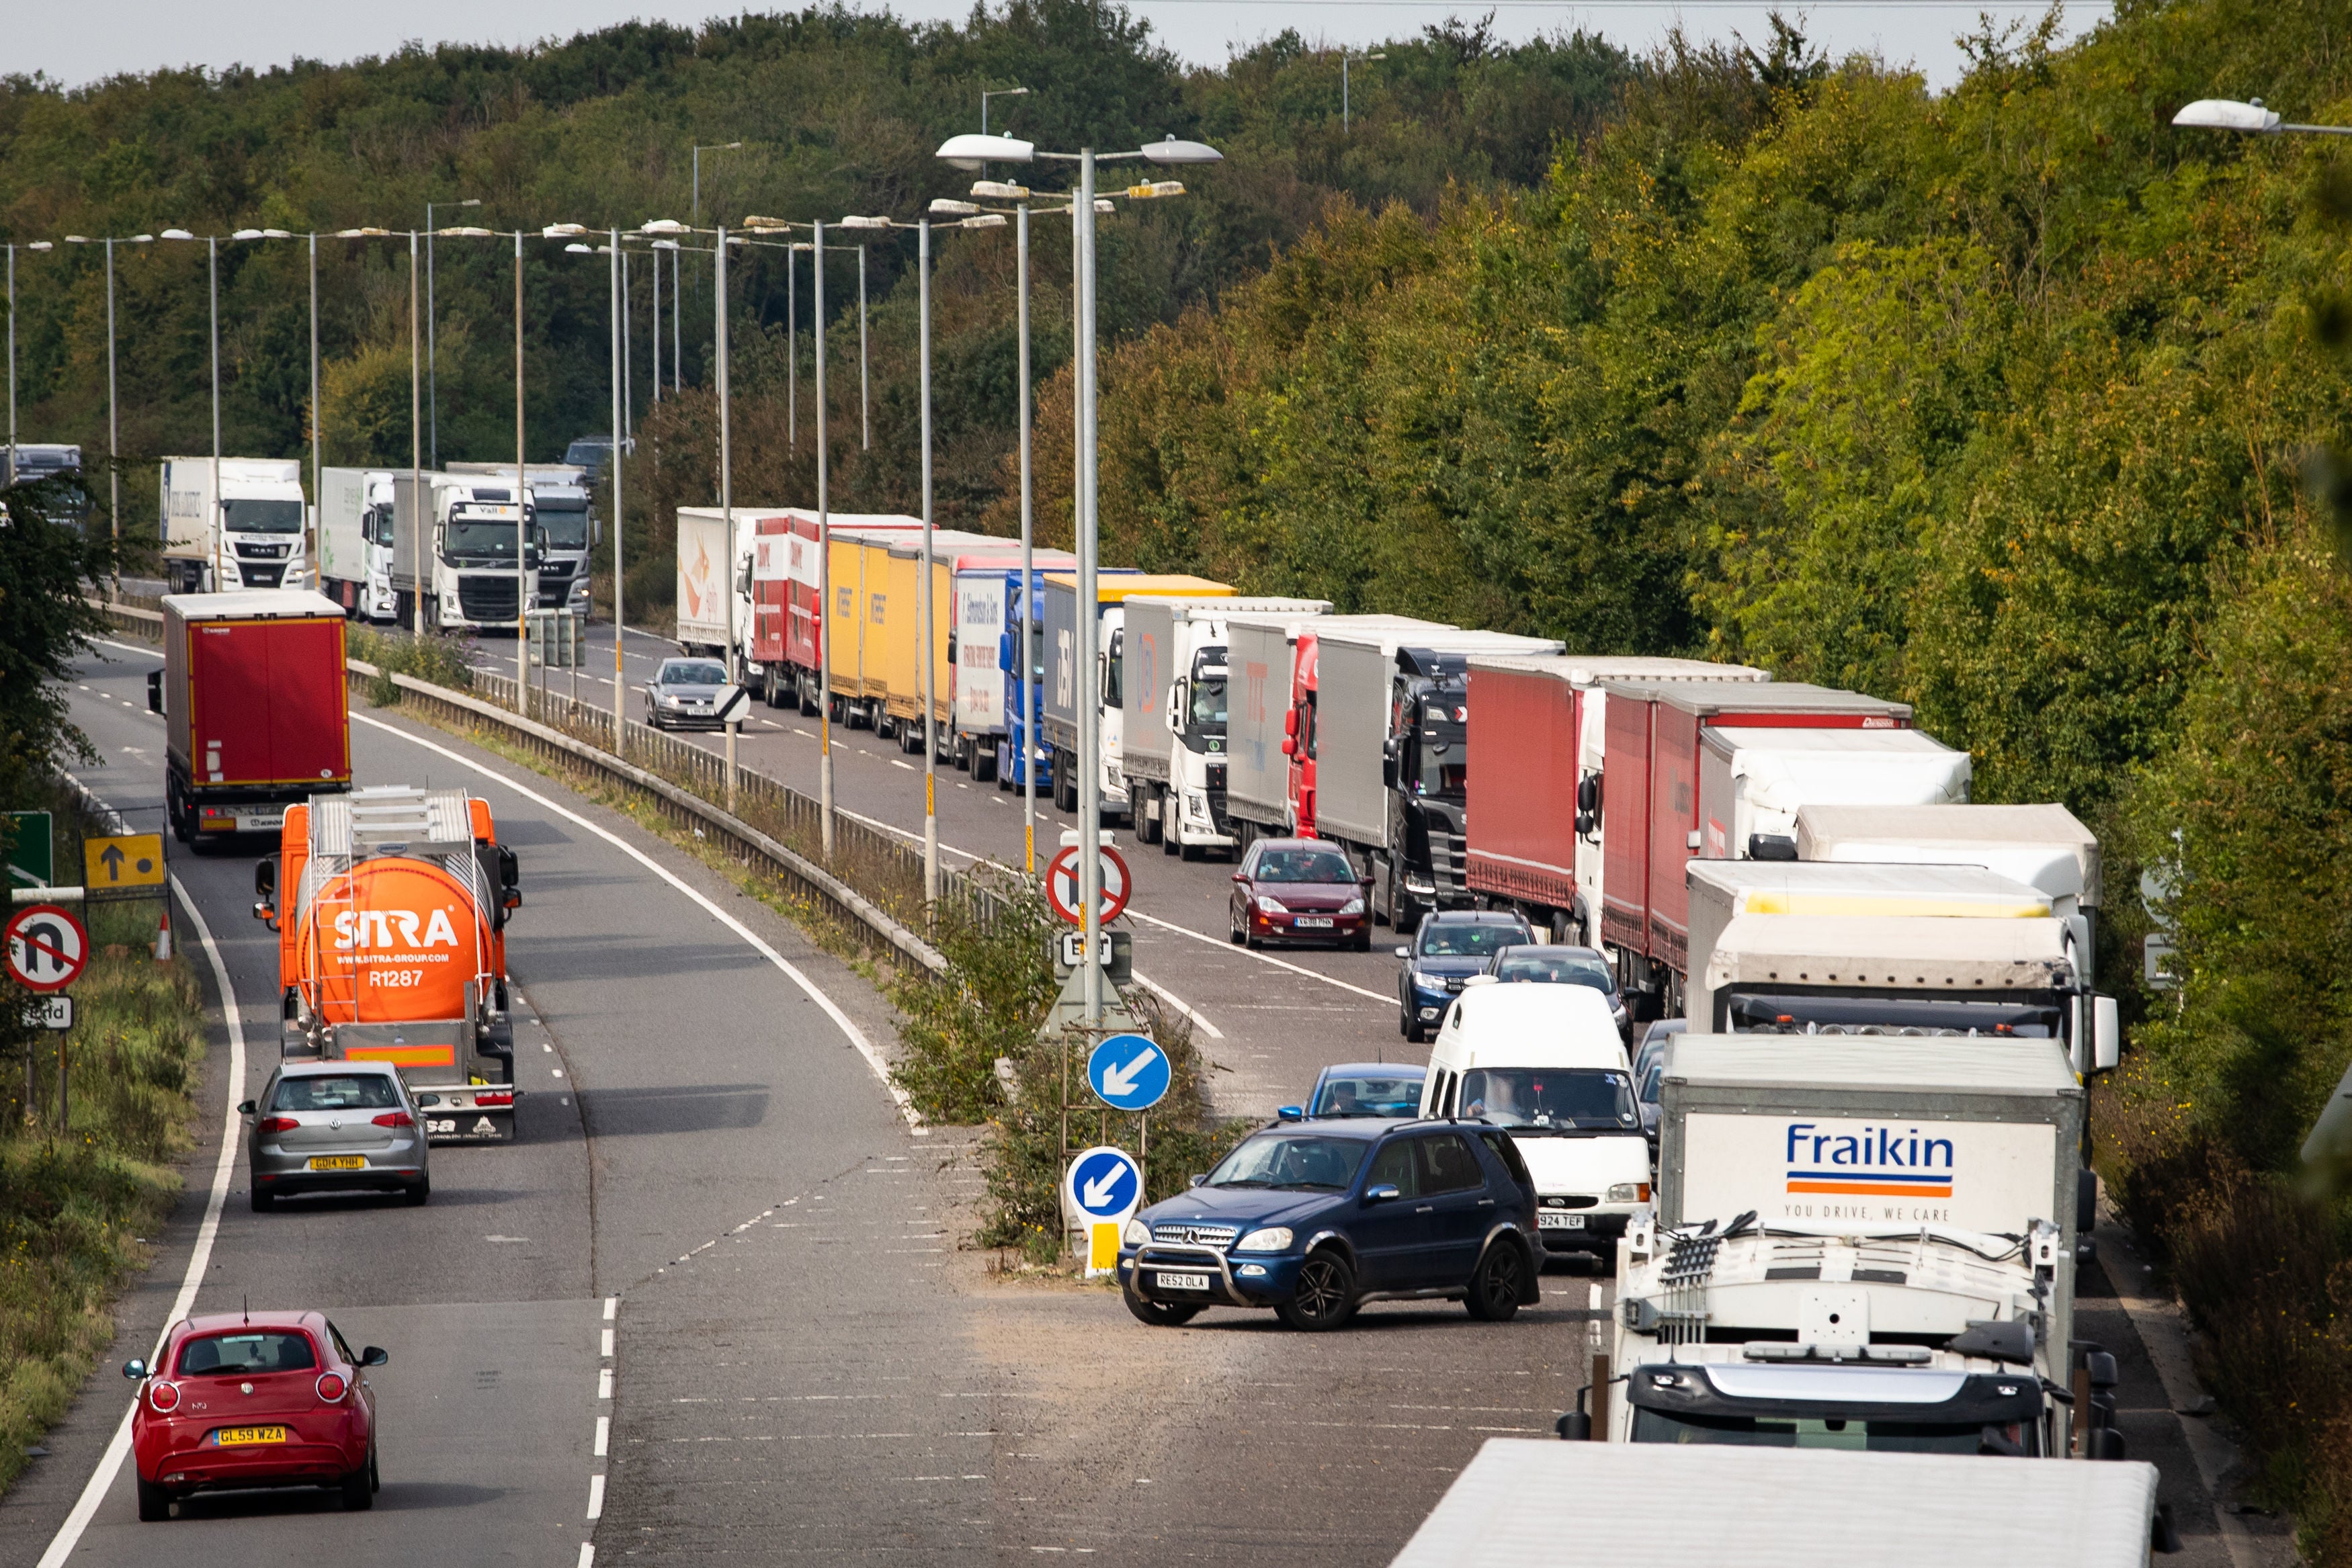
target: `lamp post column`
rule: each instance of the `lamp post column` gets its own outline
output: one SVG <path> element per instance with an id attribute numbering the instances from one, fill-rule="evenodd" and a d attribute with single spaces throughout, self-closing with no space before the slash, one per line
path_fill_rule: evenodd
<path id="1" fill-rule="evenodd" d="M 1100 941 L 1100 763 L 1097 522 L 1095 489 L 1096 393 L 1094 210 L 1096 166 L 1093 150 L 1082 148 L 1077 214 L 1079 294 L 1079 329 L 1076 341 L 1076 494 L 1078 736 L 1077 788 L 1078 872 L 1083 965 L 1083 1021 L 1088 1030 L 1099 1028 L 1104 1011 L 1103 970 L 1096 956 Z"/>
<path id="2" fill-rule="evenodd" d="M 787 370 L 788 390 L 788 444 L 796 454 L 798 444 L 797 423 L 797 307 L 796 295 L 797 278 L 796 248 L 788 239 L 785 244 L 787 273 Z"/>
<path id="3" fill-rule="evenodd" d="M 423 635 L 425 595 L 432 583 L 431 565 L 423 549 L 423 519 L 429 504 L 421 484 L 423 421 L 419 309 L 418 234 L 410 231 L 412 406 L 412 470 L 411 513 L 413 591 L 413 635 L 420 639 Z"/>
<path id="4" fill-rule="evenodd" d="M 727 606 L 727 668 L 731 685 L 740 685 L 741 678 L 740 645 L 736 619 L 739 558 L 731 501 L 730 378 L 727 307 L 728 279 L 727 232 L 722 224 L 715 227 L 714 266 L 716 379 L 719 409 L 720 507 L 725 545 L 723 594 Z M 725 761 L 725 806 L 732 813 L 736 805 L 737 753 L 740 721 L 726 722 Z"/>
<path id="5" fill-rule="evenodd" d="M 624 463 L 625 443 L 615 440 L 611 452 L 611 489 L 614 527 L 613 560 L 614 651 L 614 706 L 615 755 L 625 757 L 625 684 L 623 668 L 623 647 L 625 639 L 623 531 Z M 615 360 L 614 399 L 616 412 L 625 413 L 626 363 L 625 346 L 625 318 L 628 306 L 624 254 L 618 229 L 610 230 L 613 311 L 613 349 Z"/>
<path id="6" fill-rule="evenodd" d="M 816 454 L 818 538 L 815 613 L 809 622 L 817 645 L 818 683 L 817 702 L 820 728 L 820 791 L 822 850 L 828 864 L 835 852 L 834 777 L 831 747 L 829 636 L 832 608 L 829 567 L 829 412 L 826 396 L 824 272 L 822 220 L 813 226 L 813 272 L 814 293 L 814 387 L 816 404 Z"/>
<path id="7" fill-rule="evenodd" d="M 113 237 L 106 239 L 108 340 L 108 387 L 110 482 L 110 510 L 112 520 L 112 535 L 118 545 L 121 538 L 119 437 L 119 406 L 117 388 L 117 346 Z M 114 582 L 115 598 L 120 601 L 119 570 Z M 313 404 L 315 418 L 316 396 L 314 378 Z"/>
<path id="8" fill-rule="evenodd" d="M 858 247 L 860 396 L 861 407 L 861 450 L 870 450 L 869 382 L 867 350 L 867 298 L 866 246 L 861 242 Z"/>
<path id="9" fill-rule="evenodd" d="M 221 495 L 221 458 L 217 285 L 217 236 L 208 236 L 208 285 L 211 343 L 210 360 L 212 448 L 211 471 L 211 531 L 215 543 L 212 589 L 216 592 L 224 591 L 226 512 Z"/>
<path id="10" fill-rule="evenodd" d="M 321 496 L 320 413 L 319 400 L 318 235 L 313 230 L 309 236 L 310 326 L 310 350 L 311 481 L 310 526 L 306 529 L 305 550 L 314 585 L 321 585 L 317 522 Z M 110 241 L 110 444 L 112 441 L 112 335 L 111 256 Z"/>
<path id="11" fill-rule="evenodd" d="M 925 802 L 923 847 L 926 906 L 935 906 L 939 896 L 938 836 L 936 816 L 936 758 L 935 628 L 933 622 L 933 513 L 930 321 L 930 223 L 927 217 L 919 221 L 919 284 L 922 531 L 918 603 L 921 674 Z"/>
<path id="12" fill-rule="evenodd" d="M 1034 581 L 1033 557 L 1034 528 L 1031 435 L 1032 400 L 1029 313 L 1029 207 L 1023 202 L 1016 209 L 1019 423 L 1022 566 L 1020 591 L 1016 597 L 1020 619 L 1018 651 L 1023 706 L 1017 754 L 1023 781 L 1024 831 L 1024 876 L 1035 876 L 1035 738 L 1038 696 L 1030 636 Z"/>
<path id="13" fill-rule="evenodd" d="M 529 517 L 526 459 L 523 288 L 523 234 L 519 228 L 514 235 L 514 370 L 515 390 L 517 551 L 516 580 L 518 603 L 515 625 L 517 639 L 516 672 L 518 713 L 528 713 L 529 669 L 528 621 L 530 594 L 530 575 L 528 569 Z"/>

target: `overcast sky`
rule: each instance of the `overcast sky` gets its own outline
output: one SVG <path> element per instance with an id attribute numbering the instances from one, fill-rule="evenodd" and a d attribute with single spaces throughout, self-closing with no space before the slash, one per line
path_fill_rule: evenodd
<path id="1" fill-rule="evenodd" d="M 74 87 L 112 75 L 172 66 L 282 65 L 296 56 L 331 61 L 389 52 L 409 39 L 519 45 L 641 17 L 693 25 L 719 10 L 708 0 L 414 0 L 394 5 L 321 4 L 317 0 L 91 0 L 73 5 L 19 1 L 0 34 L 0 72 L 34 73 Z M 1403 0 L 1133 0 L 1162 41 L 1189 61 L 1217 65 L 1233 51 L 1291 26 L 1311 40 L 1356 46 L 1414 34 L 1452 13 L 1474 20 L 1488 6 Z M 1960 67 L 1953 37 L 1974 28 L 1978 13 L 2031 20 L 2041 9 L 2032 0 L 1833 0 L 1790 12 L 1805 15 L 1808 34 L 1833 51 L 1874 50 L 1891 61 L 1918 64 L 1937 86 L 1949 85 Z M 1676 19 L 1701 37 L 1767 37 L 1766 6 L 1703 0 L 1677 5 L 1625 3 L 1577 5 L 1492 0 L 1496 32 L 1511 39 L 1581 25 L 1636 51 L 1654 44 Z M 889 7 L 908 18 L 963 19 L 970 5 L 912 0 Z M 2071 29 L 2088 27 L 2110 13 L 2107 4 L 2080 0 L 2066 12 Z"/>

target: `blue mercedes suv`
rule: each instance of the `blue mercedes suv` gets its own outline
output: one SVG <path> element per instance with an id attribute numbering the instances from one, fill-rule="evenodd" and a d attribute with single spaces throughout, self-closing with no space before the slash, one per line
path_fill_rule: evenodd
<path id="1" fill-rule="evenodd" d="M 1368 1300 L 1460 1299 L 1476 1319 L 1501 1322 L 1540 1298 L 1533 1179 L 1507 1134 L 1481 1124 L 1353 1118 L 1282 1123 L 1250 1136 L 1186 1192 L 1141 1210 L 1127 1227 L 1118 1269 L 1129 1312 L 1147 1324 L 1181 1325 L 1211 1305 L 1272 1309 L 1293 1328 L 1315 1332 L 1339 1327 Z"/>

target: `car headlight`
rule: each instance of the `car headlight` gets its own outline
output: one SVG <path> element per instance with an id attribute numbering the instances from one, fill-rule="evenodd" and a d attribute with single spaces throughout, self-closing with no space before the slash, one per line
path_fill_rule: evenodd
<path id="1" fill-rule="evenodd" d="M 677 696 L 664 695 L 659 699 L 663 706 L 677 707 L 685 706 L 685 699 Z"/>
<path id="2" fill-rule="evenodd" d="M 1365 901 L 1360 896 L 1350 900 L 1339 910 L 1339 914 L 1344 915 L 1363 914 Z"/>
<path id="3" fill-rule="evenodd" d="M 1269 1227 L 1254 1231 L 1241 1239 L 1234 1246 L 1234 1251 L 1275 1252 L 1286 1249 L 1292 1244 L 1293 1232 L 1289 1228 Z"/>
<path id="4" fill-rule="evenodd" d="M 1610 1186 L 1607 1193 L 1607 1201 L 1613 1203 L 1647 1202 L 1650 1197 L 1650 1183 L 1617 1183 Z"/>
<path id="5" fill-rule="evenodd" d="M 1255 904 L 1260 912 L 1267 914 L 1287 914 L 1286 906 L 1270 895 L 1261 894 L 1256 896 Z"/>
<path id="6" fill-rule="evenodd" d="M 1149 1245 L 1152 1239 L 1150 1229 L 1142 1221 L 1130 1219 L 1123 1234 L 1123 1241 L 1126 1246 L 1139 1248 Z"/>

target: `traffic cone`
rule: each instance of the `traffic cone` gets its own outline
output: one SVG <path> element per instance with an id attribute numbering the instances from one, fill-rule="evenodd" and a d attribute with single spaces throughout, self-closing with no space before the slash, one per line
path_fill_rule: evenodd
<path id="1" fill-rule="evenodd" d="M 169 963 L 173 956 L 173 946 L 168 902 L 163 909 L 153 952 L 154 960 L 158 963 Z"/>

